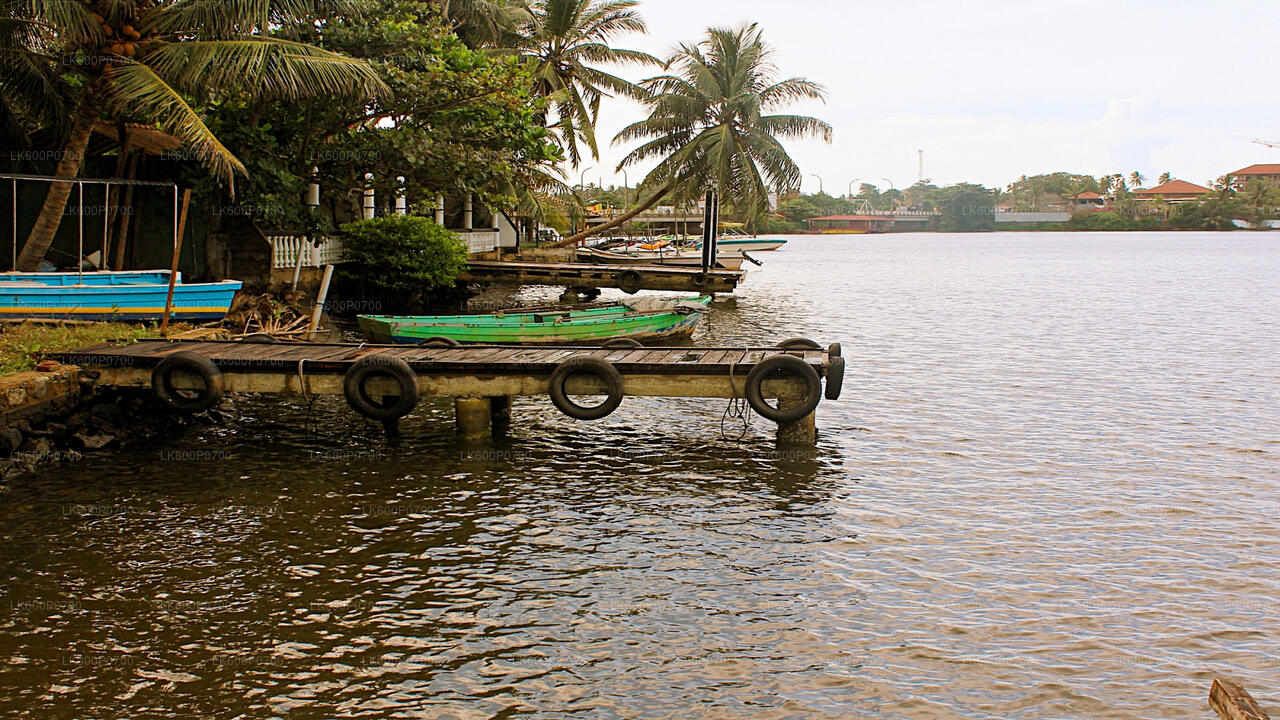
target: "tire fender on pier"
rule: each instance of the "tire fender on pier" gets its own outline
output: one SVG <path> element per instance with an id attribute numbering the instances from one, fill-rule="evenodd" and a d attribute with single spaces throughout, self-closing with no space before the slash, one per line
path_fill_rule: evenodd
<path id="1" fill-rule="evenodd" d="M 822 393 L 820 378 L 816 370 L 800 358 L 792 355 L 775 355 L 764 360 L 753 367 L 747 377 L 745 387 L 745 396 L 752 409 L 763 417 L 778 423 L 785 423 L 797 421 L 812 413 L 820 402 Z M 779 379 L 790 376 L 800 379 L 805 385 L 803 401 L 790 407 L 776 407 L 769 405 L 763 394 L 763 384 L 766 380 Z"/>
<path id="2" fill-rule="evenodd" d="M 838 355 L 830 356 L 829 366 L 826 372 L 825 398 L 831 400 L 838 400 L 841 394 L 845 369 L 845 362 L 844 358 Z"/>
<path id="3" fill-rule="evenodd" d="M 417 375 L 403 359 L 388 354 L 374 354 L 361 357 L 343 377 L 343 393 L 350 407 L 358 413 L 367 418 L 384 422 L 398 419 L 410 413 L 416 406 L 418 400 Z M 388 378 L 398 385 L 400 395 L 392 402 L 388 403 L 375 401 L 370 395 L 365 383 L 372 377 Z"/>
<path id="4" fill-rule="evenodd" d="M 634 294 L 641 290 L 643 285 L 641 276 L 636 270 L 626 270 L 619 275 L 618 282 L 619 289 L 628 294 Z"/>
<path id="5" fill-rule="evenodd" d="M 602 359 L 588 356 L 571 357 L 560 363 L 551 374 L 548 389 L 553 404 L 567 416 L 580 420 L 596 420 L 607 416 L 617 409 L 624 397 L 622 376 L 612 364 Z M 567 395 L 565 387 L 569 378 L 576 375 L 592 375 L 604 382 L 607 398 L 604 402 L 596 406 L 583 406 L 576 403 Z"/>
<path id="6" fill-rule="evenodd" d="M 185 413 L 198 413 L 212 408 L 218 404 L 224 393 L 223 374 L 210 359 L 199 353 L 184 351 L 165 357 L 157 364 L 152 373 L 151 380 L 153 390 L 159 399 L 170 407 Z M 188 391 L 174 387 L 173 376 L 176 371 L 198 376 L 205 386 L 193 396 L 183 394 Z"/>

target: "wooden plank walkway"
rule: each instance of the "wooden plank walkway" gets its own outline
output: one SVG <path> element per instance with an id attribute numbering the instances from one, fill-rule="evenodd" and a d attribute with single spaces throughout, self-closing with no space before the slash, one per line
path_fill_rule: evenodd
<path id="1" fill-rule="evenodd" d="M 716 269 L 704 273 L 699 267 L 623 265 L 611 265 L 588 263 L 471 260 L 461 279 L 475 281 L 502 281 L 533 285 L 550 285 L 586 288 L 619 288 L 628 290 L 628 281 L 636 291 L 641 289 L 717 293 L 732 293 L 745 277 L 745 271 Z"/>
<path id="2" fill-rule="evenodd" d="M 231 341 L 184 341 L 144 340 L 124 347 L 108 343 L 51 356 L 60 362 L 90 368 L 153 367 L 163 358 L 176 352 L 193 351 L 206 356 L 223 371 L 272 373 L 295 372 L 300 361 L 308 374 L 342 374 L 365 355 L 388 354 L 405 360 L 416 372 L 428 374 L 458 373 L 477 374 L 548 374 L 568 356 L 594 356 L 610 361 L 623 375 L 631 374 L 728 376 L 731 368 L 744 377 L 755 364 L 772 355 L 785 354 L 798 356 L 823 375 L 828 361 L 826 350 L 784 350 L 776 348 L 657 348 L 624 349 L 512 346 L 423 347 L 416 345 L 297 343 L 260 344 Z"/>
<path id="3" fill-rule="evenodd" d="M 445 346 L 297 343 L 262 344 L 228 341 L 173 341 L 153 339 L 123 346 L 107 343 L 50 356 L 60 362 L 89 370 L 98 385 L 125 388 L 153 388 L 153 371 L 163 359 L 180 352 L 205 356 L 215 367 L 206 383 L 185 371 L 160 382 L 179 390 L 219 387 L 221 391 L 297 395 L 345 394 L 349 403 L 357 402 L 343 385 L 348 373 L 363 357 L 388 356 L 405 361 L 412 373 L 405 382 L 416 385 L 416 397 L 454 398 L 460 433 L 466 438 L 479 438 L 500 424 L 497 418 L 509 410 L 511 397 L 549 395 L 553 371 L 568 358 L 586 356 L 607 360 L 621 377 L 621 397 L 743 398 L 751 369 L 767 358 L 783 354 L 798 358 L 830 383 L 841 383 L 844 366 L 824 350 L 786 350 L 773 347 L 662 348 L 612 349 L 595 347 Z M 760 396 L 777 399 L 780 405 L 805 401 L 805 381 L 795 374 L 761 379 Z M 813 411 L 798 420 L 778 421 L 779 441 L 811 444 L 817 440 Z M 574 395 L 607 395 L 607 387 L 600 376 L 577 373 L 562 377 L 564 393 Z M 365 392 L 384 396 L 410 396 L 391 374 L 358 380 Z"/>

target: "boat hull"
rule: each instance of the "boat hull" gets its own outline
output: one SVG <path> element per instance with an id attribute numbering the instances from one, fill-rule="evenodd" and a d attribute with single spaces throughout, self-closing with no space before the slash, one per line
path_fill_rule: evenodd
<path id="1" fill-rule="evenodd" d="M 569 313 L 535 313 L 504 315 L 424 317 L 359 316 L 360 329 L 374 341 L 408 344 L 443 338 L 463 344 L 532 345 L 590 345 L 616 338 L 627 338 L 642 342 L 670 341 L 689 337 L 696 328 L 701 313 L 675 311 L 637 312 L 620 306 Z M 711 299 L 705 296 L 697 301 L 704 306 Z"/>
<path id="2" fill-rule="evenodd" d="M 141 272 L 91 273 L 0 273 L 0 319 L 31 319 L 129 321 L 160 320 L 164 314 L 168 292 L 169 271 L 147 271 Z M 179 276 L 174 291 L 171 319 L 181 321 L 219 320 L 226 316 L 236 293 L 243 285 L 237 281 L 210 283 L 182 284 Z"/>
<path id="3" fill-rule="evenodd" d="M 641 265 L 646 266 L 665 265 L 685 267 L 702 267 L 701 255 L 696 252 L 684 254 L 667 254 L 649 251 L 622 253 L 591 249 L 593 250 L 579 250 L 579 257 L 585 260 L 604 264 L 623 265 Z M 729 270 L 740 270 L 744 259 L 740 252 L 729 254 L 717 253 L 717 267 Z"/>

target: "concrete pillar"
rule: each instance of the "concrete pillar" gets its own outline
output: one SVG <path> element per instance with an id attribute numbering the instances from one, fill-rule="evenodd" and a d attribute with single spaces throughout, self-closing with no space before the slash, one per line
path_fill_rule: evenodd
<path id="1" fill-rule="evenodd" d="M 439 225 L 443 226 L 445 223 L 445 198 L 443 194 L 436 195 L 435 218 L 435 222 Z"/>
<path id="2" fill-rule="evenodd" d="M 463 219 L 463 229 L 469 231 L 473 229 L 473 194 L 468 194 L 465 199 Z"/>
<path id="3" fill-rule="evenodd" d="M 816 423 L 816 413 L 810 413 L 797 421 L 786 423 L 778 423 L 776 438 L 779 445 L 800 445 L 811 446 L 816 445 L 817 440 Z M 797 405 L 804 400 L 802 393 L 797 387 L 797 383 L 787 383 L 779 393 L 778 408 L 783 409 Z"/>
<path id="4" fill-rule="evenodd" d="M 374 177 L 370 172 L 365 175 L 366 187 L 363 198 L 363 219 L 368 220 L 373 219 L 375 215 L 376 200 L 375 191 L 372 185 Z"/>
<path id="5" fill-rule="evenodd" d="M 508 434 L 511 423 L 511 410 L 513 398 L 509 396 L 496 396 L 489 398 L 492 429 L 495 436 L 504 436 Z"/>
<path id="6" fill-rule="evenodd" d="M 487 439 L 492 437 L 492 428 L 491 405 L 489 398 L 460 398 L 455 398 L 455 412 L 458 436 L 464 441 L 475 441 Z"/>
<path id="7" fill-rule="evenodd" d="M 313 166 L 312 171 L 313 182 L 308 183 L 305 196 L 305 205 L 313 209 L 318 208 L 320 201 L 320 186 L 316 179 L 318 172 L 318 168 Z"/>
<path id="8" fill-rule="evenodd" d="M 395 212 L 399 215 L 407 215 L 407 203 L 405 183 L 406 181 L 402 175 L 397 178 L 397 190 L 395 200 Z"/>

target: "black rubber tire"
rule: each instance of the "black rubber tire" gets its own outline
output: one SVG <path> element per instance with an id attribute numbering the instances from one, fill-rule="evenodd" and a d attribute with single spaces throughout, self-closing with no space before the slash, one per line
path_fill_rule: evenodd
<path id="1" fill-rule="evenodd" d="M 695 287 L 700 288 L 704 287 L 708 280 L 708 275 L 704 272 L 698 272 L 692 276 L 692 282 Z"/>
<path id="2" fill-rule="evenodd" d="M 810 365 L 799 358 L 791 355 L 777 355 L 765 359 L 751 370 L 746 379 L 745 396 L 752 409 L 765 418 L 779 423 L 796 421 L 812 413 L 820 402 L 822 393 L 820 378 L 816 370 Z M 799 377 L 806 384 L 804 401 L 796 406 L 784 409 L 776 408 L 768 404 L 762 393 L 762 385 L 765 380 L 781 375 L 787 374 Z"/>
<path id="3" fill-rule="evenodd" d="M 830 357 L 842 357 L 842 348 L 840 343 L 833 343 L 827 347 L 827 352 Z"/>
<path id="4" fill-rule="evenodd" d="M 222 399 L 224 392 L 224 381 L 222 373 L 212 361 L 204 355 L 187 351 L 182 351 L 166 357 L 159 362 L 153 370 L 151 379 L 153 390 L 159 399 L 170 407 L 184 413 L 196 413 L 211 409 Z M 194 397 L 183 396 L 173 385 L 172 374 L 175 370 L 198 375 L 204 383 L 204 389 Z"/>
<path id="5" fill-rule="evenodd" d="M 598 420 L 612 413 L 620 404 L 624 396 L 622 376 L 613 365 L 599 358 L 584 356 L 569 358 L 558 365 L 552 373 L 549 382 L 549 394 L 554 405 L 562 412 L 572 418 L 580 420 Z M 594 375 L 605 383 L 608 397 L 603 404 L 593 407 L 586 407 L 578 405 L 571 400 L 565 391 L 565 385 L 568 378 L 575 375 Z"/>
<path id="6" fill-rule="evenodd" d="M 618 337 L 604 341 L 601 345 L 603 348 L 614 349 L 631 349 L 643 347 L 642 343 L 632 338 Z"/>
<path id="7" fill-rule="evenodd" d="M 281 342 L 279 339 L 271 335 L 264 333 L 256 333 L 245 337 L 240 340 L 241 342 L 253 344 L 276 344 Z"/>
<path id="8" fill-rule="evenodd" d="M 361 357 L 343 377 L 343 393 L 350 407 L 361 415 L 371 420 L 392 421 L 408 415 L 416 406 L 418 400 L 417 375 L 404 360 L 394 356 L 383 354 L 375 354 Z M 399 385 L 400 394 L 396 401 L 388 405 L 382 405 L 372 399 L 365 388 L 365 382 L 372 376 L 378 375 L 389 377 Z"/>
<path id="9" fill-rule="evenodd" d="M 775 346 L 782 349 L 803 350 L 821 350 L 822 346 L 816 342 L 810 339 L 802 337 L 791 337 L 780 342 Z"/>
<path id="10" fill-rule="evenodd" d="M 642 289 L 642 279 L 639 273 L 634 270 L 626 270 L 619 275 L 618 282 L 618 288 L 628 294 L 634 294 Z"/>
<path id="11" fill-rule="evenodd" d="M 459 342 L 451 338 L 439 336 L 427 338 L 420 344 L 425 347 L 456 347 L 461 346 Z"/>
<path id="12" fill-rule="evenodd" d="M 845 373 L 845 361 L 843 357 L 837 355 L 831 357 L 827 371 L 824 397 L 829 400 L 838 400 L 841 394 L 844 375 Z"/>

